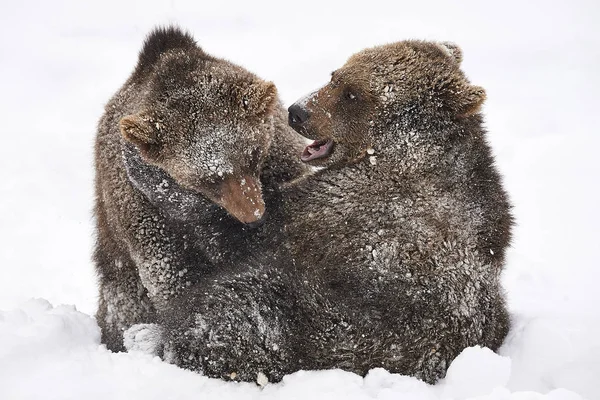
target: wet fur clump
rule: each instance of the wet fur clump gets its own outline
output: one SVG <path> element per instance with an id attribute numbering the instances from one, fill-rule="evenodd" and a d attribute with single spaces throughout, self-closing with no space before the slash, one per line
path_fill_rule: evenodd
<path id="1" fill-rule="evenodd" d="M 270 223 L 283 226 L 280 246 L 271 246 L 258 258 L 252 258 L 212 280 L 193 285 L 184 295 L 169 302 L 161 319 L 165 359 L 213 377 L 251 381 L 263 374 L 273 381 L 300 369 L 340 368 L 363 375 L 371 368 L 382 367 L 392 372 L 412 375 L 432 384 L 444 376 L 451 361 L 467 346 L 486 346 L 495 350 L 501 345 L 510 325 L 500 280 L 513 223 L 509 203 L 487 142 L 480 108 L 486 96 L 483 88 L 472 85 L 460 69 L 461 51 L 455 44 L 405 41 L 365 50 L 351 57 L 345 65 L 334 72 L 330 83 L 290 108 L 290 120 L 296 130 L 309 138 L 333 144 L 323 151 L 317 143 L 309 152 L 309 164 L 326 167 L 316 174 L 293 182 L 282 195 L 281 215 Z"/>
<path id="2" fill-rule="evenodd" d="M 112 351 L 123 350 L 123 332 L 134 324 L 155 322 L 168 300 L 183 293 L 185 289 L 246 257 L 255 243 L 262 243 L 268 235 L 263 230 L 250 228 L 250 224 L 269 217 L 263 215 L 269 206 L 277 207 L 280 183 L 302 175 L 309 169 L 294 157 L 302 148 L 302 138 L 285 125 L 287 116 L 278 99 L 274 85 L 231 63 L 206 54 L 188 34 L 175 27 L 157 28 L 147 37 L 132 75 L 108 103 L 99 124 L 95 147 L 96 188 L 96 241 L 94 260 L 99 282 L 99 304 L 97 318 L 102 334 L 102 341 Z"/>

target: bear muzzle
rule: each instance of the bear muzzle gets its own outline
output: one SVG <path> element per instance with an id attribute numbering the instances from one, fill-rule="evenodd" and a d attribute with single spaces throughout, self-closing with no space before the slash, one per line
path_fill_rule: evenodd
<path id="1" fill-rule="evenodd" d="M 216 195 L 214 201 L 225 209 L 231 215 L 244 224 L 250 224 L 255 223 L 263 217 L 265 210 L 265 205 L 262 195 L 260 179 L 251 175 L 243 175 L 241 178 L 232 176 L 228 177 L 218 186 Z"/>
<path id="2" fill-rule="evenodd" d="M 288 108 L 288 123 L 292 128 L 297 129 L 301 128 L 305 124 L 309 118 L 309 113 L 307 109 L 300 103 L 296 103 Z"/>

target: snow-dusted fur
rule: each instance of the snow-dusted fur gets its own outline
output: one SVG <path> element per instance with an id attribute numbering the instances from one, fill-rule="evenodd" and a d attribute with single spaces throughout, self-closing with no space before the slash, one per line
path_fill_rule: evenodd
<path id="1" fill-rule="evenodd" d="M 94 256 L 99 283 L 99 305 L 97 317 L 102 333 L 102 340 L 111 351 L 123 350 L 123 331 L 134 324 L 156 322 L 156 313 L 170 298 L 201 279 L 208 279 L 213 272 L 246 257 L 250 241 L 262 241 L 261 229 L 252 229 L 240 222 L 253 222 L 262 216 L 264 208 L 274 203 L 278 184 L 303 174 L 308 169 L 296 159 L 302 148 L 302 139 L 285 124 L 287 117 L 277 98 L 274 85 L 229 62 L 211 57 L 202 51 L 190 36 L 175 28 L 157 29 L 149 35 L 140 54 L 138 64 L 130 78 L 109 102 L 99 125 L 95 148 L 97 241 Z"/>
<path id="2" fill-rule="evenodd" d="M 375 365 L 432 382 L 443 376 L 449 364 L 466 346 L 481 345 L 497 350 L 508 331 L 508 318 L 500 285 L 500 277 L 512 222 L 508 203 L 485 138 L 479 107 L 485 98 L 483 89 L 471 85 L 459 69 L 460 51 L 455 45 L 408 41 L 369 49 L 354 55 L 344 66 L 333 73 L 331 82 L 309 98 L 301 101 L 309 118 L 296 129 L 314 139 L 333 139 L 336 147 L 331 160 L 325 159 L 330 168 L 294 187 L 289 194 L 286 206 L 295 258 L 302 254 L 301 268 L 305 276 L 318 284 L 319 292 L 339 309 L 334 315 L 350 327 L 334 337 L 324 331 L 319 333 L 328 339 L 313 342 L 327 357 L 320 367 L 332 367 L 338 364 L 353 371 L 364 373 Z M 312 211 L 300 219 L 298 210 Z"/>
<path id="3" fill-rule="evenodd" d="M 512 224 L 509 205 L 487 143 L 479 109 L 486 96 L 482 88 L 471 85 L 459 68 L 461 53 L 456 45 L 409 41 L 369 49 L 357 54 L 333 74 L 331 83 L 290 108 L 305 114 L 307 119 L 294 125 L 299 132 L 314 139 L 330 139 L 335 142 L 333 155 L 312 162 L 328 168 L 290 185 L 282 198 L 284 205 L 280 223 L 286 227 L 285 246 L 266 249 L 263 255 L 207 281 L 199 282 L 169 304 L 162 318 L 165 328 L 166 358 L 184 367 L 199 370 L 208 376 L 252 380 L 263 375 L 276 382 L 285 374 L 301 369 L 340 368 L 361 374 L 376 366 L 433 382 L 444 376 L 451 361 L 467 346 L 481 345 L 497 350 L 510 327 L 500 280 Z"/>
<path id="4" fill-rule="evenodd" d="M 481 345 L 495 350 L 503 343 L 509 324 L 500 278 L 512 224 L 509 204 L 486 139 L 479 108 L 485 98 L 484 89 L 470 84 L 460 69 L 461 51 L 455 44 L 406 41 L 365 50 L 351 57 L 343 67 L 334 72 L 330 83 L 309 98 L 300 101 L 309 117 L 297 130 L 314 139 L 332 139 L 335 143 L 334 154 L 322 163 L 331 167 L 293 187 L 286 203 L 290 240 L 303 273 L 318 285 L 318 291 L 340 310 L 334 314 L 351 328 L 333 337 L 328 333 L 320 332 L 326 339 L 311 343 L 327 355 L 320 367 L 340 366 L 363 374 L 376 364 L 392 371 L 416 376 L 428 382 L 434 382 L 444 375 L 449 364 L 466 346 Z M 300 216 L 301 209 L 311 211 Z"/>

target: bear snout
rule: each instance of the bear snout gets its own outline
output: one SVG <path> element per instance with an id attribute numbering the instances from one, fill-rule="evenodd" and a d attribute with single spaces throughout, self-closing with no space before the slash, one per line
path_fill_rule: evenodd
<path id="1" fill-rule="evenodd" d="M 297 102 L 288 108 L 288 124 L 295 130 L 301 133 L 302 128 L 308 120 L 310 115 L 308 110 L 302 105 Z"/>
<path id="2" fill-rule="evenodd" d="M 245 224 L 257 223 L 263 217 L 265 210 L 265 205 L 262 194 L 260 179 L 256 176 L 247 173 L 241 179 L 232 176 L 225 178 L 223 182 L 217 187 L 217 196 L 214 196 L 213 200 L 222 207 L 232 216 L 241 222 Z"/>

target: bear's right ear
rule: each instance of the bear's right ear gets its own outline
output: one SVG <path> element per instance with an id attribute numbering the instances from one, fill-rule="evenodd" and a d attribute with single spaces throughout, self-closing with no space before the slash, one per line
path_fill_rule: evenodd
<path id="1" fill-rule="evenodd" d="M 242 107 L 251 115 L 262 116 L 270 115 L 274 110 L 278 101 L 276 86 L 271 82 L 259 80 L 259 81 L 247 87 L 242 95 Z"/>
<path id="2" fill-rule="evenodd" d="M 119 123 L 119 127 L 123 138 L 138 147 L 142 155 L 147 157 L 151 157 L 155 156 L 158 150 L 158 140 L 157 133 L 148 117 L 138 114 L 132 114 L 122 118 Z"/>
<path id="3" fill-rule="evenodd" d="M 275 85 L 271 82 L 263 82 L 259 87 L 257 91 L 258 97 L 256 107 L 258 112 L 261 112 L 267 114 L 271 114 L 275 108 L 278 100 L 277 93 L 277 89 Z"/>

